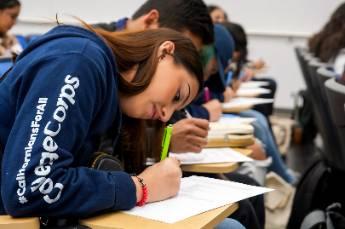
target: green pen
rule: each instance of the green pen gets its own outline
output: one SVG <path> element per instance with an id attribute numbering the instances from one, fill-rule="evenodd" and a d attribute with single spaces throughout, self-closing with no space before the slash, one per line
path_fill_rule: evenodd
<path id="1" fill-rule="evenodd" d="M 161 161 L 165 159 L 168 155 L 168 152 L 171 138 L 172 132 L 172 125 L 170 124 L 166 127 L 165 128 L 164 133 L 162 141 L 162 148 L 161 157 Z"/>

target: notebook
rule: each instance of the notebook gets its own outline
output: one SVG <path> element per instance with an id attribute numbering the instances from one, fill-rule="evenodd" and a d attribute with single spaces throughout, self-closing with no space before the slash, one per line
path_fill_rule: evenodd
<path id="1" fill-rule="evenodd" d="M 189 176 L 181 179 L 181 185 L 177 196 L 166 200 L 147 204 L 142 207 L 136 207 L 128 211 L 125 211 L 125 213 L 163 222 L 168 223 L 174 223 L 204 212 L 229 204 L 261 194 L 272 191 L 272 189 L 262 187 L 246 185 L 240 183 L 197 176 Z"/>

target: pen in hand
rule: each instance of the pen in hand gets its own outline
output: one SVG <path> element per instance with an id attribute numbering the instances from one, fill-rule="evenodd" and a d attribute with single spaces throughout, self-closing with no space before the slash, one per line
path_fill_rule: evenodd
<path id="1" fill-rule="evenodd" d="M 161 157 L 161 161 L 168 157 L 168 154 L 170 143 L 172 132 L 172 125 L 170 124 L 164 129 L 164 133 L 162 141 L 162 148 Z"/>

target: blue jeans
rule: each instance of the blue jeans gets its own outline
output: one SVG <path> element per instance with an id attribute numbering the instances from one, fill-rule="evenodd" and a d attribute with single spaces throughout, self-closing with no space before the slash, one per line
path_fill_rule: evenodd
<path id="1" fill-rule="evenodd" d="M 215 227 L 215 229 L 245 229 L 245 228 L 242 224 L 235 220 L 230 218 L 227 218 L 224 220 Z"/>
<path id="2" fill-rule="evenodd" d="M 256 118 L 256 122 L 253 122 L 254 130 L 254 134 L 264 145 L 267 155 L 272 158 L 272 164 L 267 169 L 276 173 L 289 183 L 294 183 L 295 179 L 288 171 L 287 167 L 282 159 L 278 148 L 275 142 L 269 127 L 266 119 L 261 113 L 254 110 L 247 110 L 238 114 L 242 117 L 247 117 Z"/>

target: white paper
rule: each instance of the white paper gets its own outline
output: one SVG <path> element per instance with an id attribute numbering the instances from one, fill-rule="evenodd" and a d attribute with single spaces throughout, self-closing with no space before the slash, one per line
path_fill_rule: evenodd
<path id="1" fill-rule="evenodd" d="M 254 130 L 254 128 L 252 125 L 248 124 L 227 124 L 215 122 L 209 124 L 210 129 L 208 133 L 208 137 L 212 137 L 215 136 L 217 137 L 222 136 L 227 137 L 224 135 L 231 134 L 253 134 Z"/>
<path id="2" fill-rule="evenodd" d="M 223 108 L 236 108 L 244 106 L 252 106 L 260 104 L 274 103 L 274 99 L 256 98 L 245 98 L 239 97 L 233 99 L 229 102 L 228 103 L 224 103 L 222 104 Z"/>
<path id="3" fill-rule="evenodd" d="M 271 93 L 271 91 L 270 89 L 262 88 L 239 88 L 236 93 L 237 96 L 242 97 L 252 97 L 257 96 L 263 94 L 267 94 Z"/>
<path id="4" fill-rule="evenodd" d="M 142 207 L 136 207 L 129 211 L 124 211 L 126 213 L 151 219 L 167 223 L 173 223 L 207 211 L 257 195 L 272 191 L 272 189 L 254 186 L 245 185 L 240 183 L 233 182 L 204 177 L 194 176 L 182 178 L 181 183 L 180 190 L 177 196 L 170 199 L 154 203 L 147 204 Z"/>
<path id="5" fill-rule="evenodd" d="M 268 86 L 269 84 L 269 82 L 265 81 L 249 81 L 247 82 L 242 82 L 240 85 L 240 89 L 245 88 L 258 88 L 264 86 Z"/>
<path id="6" fill-rule="evenodd" d="M 244 162 L 248 161 L 252 161 L 254 160 L 246 156 L 241 153 L 234 150 L 230 148 L 205 148 L 199 153 L 190 153 L 192 152 L 175 154 L 176 153 L 170 153 L 169 156 L 177 158 L 181 163 L 182 165 L 195 164 L 216 163 Z"/>
<path id="7" fill-rule="evenodd" d="M 253 118 L 237 117 L 230 117 L 222 116 L 217 122 L 217 123 L 226 124 L 249 124 L 257 120 L 255 119 L 257 118 Z"/>

